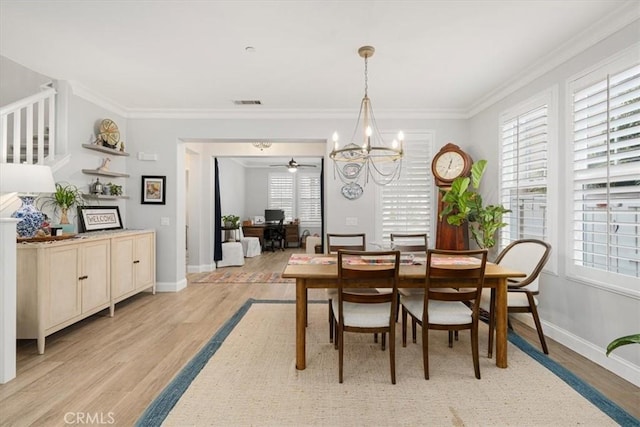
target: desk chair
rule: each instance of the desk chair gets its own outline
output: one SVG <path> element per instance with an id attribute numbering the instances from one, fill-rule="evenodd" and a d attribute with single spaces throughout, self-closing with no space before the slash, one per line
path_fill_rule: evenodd
<path id="1" fill-rule="evenodd" d="M 343 383 L 344 332 L 375 333 L 389 334 L 389 348 L 391 380 L 392 384 L 396 384 L 395 365 L 395 317 L 400 259 L 400 253 L 396 251 L 374 252 L 339 250 L 337 263 L 338 269 L 338 297 L 332 301 L 333 311 L 338 314 L 337 318 L 336 329 L 339 354 L 339 382 Z M 388 263 L 376 264 L 375 269 L 354 263 L 349 263 L 348 258 L 359 258 L 363 256 L 392 256 Z M 352 293 L 352 287 L 356 282 L 359 289 L 368 289 L 385 288 L 388 292 L 380 293 Z"/>
<path id="2" fill-rule="evenodd" d="M 276 251 L 275 250 L 275 243 L 278 241 L 279 249 L 283 251 L 285 250 L 286 234 L 286 230 L 284 226 L 283 220 L 280 220 L 278 224 L 272 225 L 266 225 L 264 232 L 264 240 L 265 248 L 269 244 L 272 252 Z"/>

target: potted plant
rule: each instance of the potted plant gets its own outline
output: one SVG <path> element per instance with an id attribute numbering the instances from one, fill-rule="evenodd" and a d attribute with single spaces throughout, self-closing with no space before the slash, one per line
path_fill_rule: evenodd
<path id="1" fill-rule="evenodd" d="M 55 192 L 40 199 L 41 201 L 40 209 L 51 208 L 56 215 L 59 211 L 60 219 L 60 224 L 69 224 L 68 211 L 75 206 L 81 206 L 85 204 L 83 193 L 75 185 L 64 183 L 55 183 Z"/>
<path id="2" fill-rule="evenodd" d="M 471 177 L 458 177 L 452 183 L 450 189 L 443 194 L 443 209 L 440 216 L 445 218 L 450 225 L 462 226 L 467 220 L 473 239 L 480 248 L 492 248 L 496 244 L 495 236 L 496 232 L 507 224 L 502 221 L 502 215 L 511 211 L 500 205 L 493 205 L 483 206 L 482 197 L 477 191 L 487 166 L 487 160 L 479 160 L 472 165 L 471 172 Z"/>
<path id="3" fill-rule="evenodd" d="M 232 214 L 228 214 L 230 215 L 226 215 L 222 216 L 222 220 L 223 222 L 225 227 L 230 228 L 238 228 L 239 224 L 240 217 Z"/>
<path id="4" fill-rule="evenodd" d="M 120 196 L 123 194 L 122 185 L 114 184 L 110 182 L 106 186 L 110 188 L 110 194 L 114 196 Z"/>

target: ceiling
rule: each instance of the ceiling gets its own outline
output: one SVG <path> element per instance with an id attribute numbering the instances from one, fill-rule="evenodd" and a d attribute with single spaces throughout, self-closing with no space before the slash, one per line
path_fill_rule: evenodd
<path id="1" fill-rule="evenodd" d="M 376 112 L 434 112 L 466 115 L 559 55 L 570 45 L 590 43 L 605 30 L 600 26 L 592 27 L 605 17 L 619 15 L 621 9 L 638 8 L 638 2 L 625 0 L 435 1 L 174 1 L 27 1 L 1 0 L 0 5 L 0 54 L 41 74 L 68 81 L 130 113 L 169 111 L 217 111 L 221 112 L 294 111 L 350 113 L 357 109 L 364 92 L 364 62 L 356 52 L 361 45 L 373 45 L 377 51 L 369 61 L 368 85 Z M 260 100 L 262 105 L 234 105 L 234 100 Z"/>

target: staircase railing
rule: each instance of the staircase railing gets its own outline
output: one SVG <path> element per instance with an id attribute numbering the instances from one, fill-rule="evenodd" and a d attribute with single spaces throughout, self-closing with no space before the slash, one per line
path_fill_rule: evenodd
<path id="1" fill-rule="evenodd" d="M 43 164 L 47 161 L 55 160 L 55 101 L 56 89 L 48 88 L 40 92 L 0 108 L 0 163 L 16 163 Z"/>

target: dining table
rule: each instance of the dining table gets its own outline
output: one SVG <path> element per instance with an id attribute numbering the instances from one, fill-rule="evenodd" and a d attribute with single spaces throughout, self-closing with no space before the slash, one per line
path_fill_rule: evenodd
<path id="1" fill-rule="evenodd" d="M 292 254 L 282 273 L 282 278 L 296 278 L 296 369 L 301 370 L 306 369 L 306 338 L 308 289 L 337 288 L 338 284 L 337 254 Z M 512 278 L 526 277 L 525 273 L 497 264 L 487 262 L 483 287 L 495 290 L 496 334 L 496 365 L 500 368 L 507 368 L 508 364 L 507 351 L 507 279 Z M 408 256 L 403 255 L 399 269 L 399 288 L 424 288 L 426 272 L 426 256 L 422 258 L 414 255 Z M 438 257 L 434 256 L 432 263 L 440 268 L 445 268 L 453 270 L 451 278 L 441 278 L 434 282 L 436 287 L 450 286 L 455 288 L 455 269 L 464 269 L 466 265 L 479 262 L 478 259 L 466 256 L 456 256 Z M 371 263 L 371 268 L 375 268 L 375 263 Z M 366 261 L 362 268 L 367 268 Z"/>

